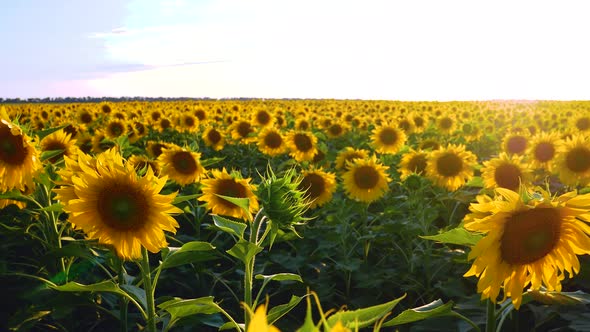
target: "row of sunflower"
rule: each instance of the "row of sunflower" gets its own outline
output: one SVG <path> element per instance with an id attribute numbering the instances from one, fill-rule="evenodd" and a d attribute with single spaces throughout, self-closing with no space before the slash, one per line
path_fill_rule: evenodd
<path id="1" fill-rule="evenodd" d="M 202 208 L 227 219 L 215 219 L 215 224 L 244 221 L 256 235 L 250 243 L 259 247 L 258 230 L 272 230 L 271 223 L 265 228 L 255 223 L 259 213 L 271 200 L 256 188 L 266 180 L 260 173 L 267 165 L 281 174 L 287 169 L 297 169 L 301 174 L 291 184 L 291 194 L 298 192 L 311 214 L 320 214 L 323 206 L 332 204 L 334 197 L 367 205 L 384 200 L 409 178 L 421 177 L 440 191 L 456 192 L 461 190 L 477 199 L 465 221 L 464 229 L 486 236 L 474 245 L 469 259 L 476 259 L 466 276 L 480 276 L 477 291 L 495 303 L 501 288 L 517 309 L 521 304 L 523 290 L 538 291 L 543 286 L 549 291 L 561 291 L 564 270 L 571 276 L 580 270 L 577 256 L 590 252 L 589 228 L 585 223 L 589 208 L 586 197 L 570 193 L 555 199 L 543 190 L 535 189 L 541 196 L 532 192 L 534 185 L 544 185 L 557 193 L 583 187 L 590 182 L 590 112 L 586 103 L 514 103 L 492 102 L 468 103 L 410 103 L 379 101 L 270 101 L 252 100 L 155 103 L 113 103 L 57 105 L 14 105 L 3 111 L 0 132 L 1 192 L 18 191 L 22 196 L 35 192 L 35 179 L 43 172 L 55 171 L 54 192 L 49 198 L 62 206 L 68 223 L 91 239 L 112 248 L 123 261 L 143 260 L 142 247 L 155 254 L 166 247 L 179 227 L 179 216 L 187 212 L 173 205 L 176 195 L 193 195 Z M 24 209 L 26 200 L 0 199 L 0 208 L 15 203 Z M 245 299 L 246 306 L 253 306 L 258 300 Z M 288 200 L 283 191 L 280 200 Z M 500 196 L 492 195 L 496 187 Z"/>

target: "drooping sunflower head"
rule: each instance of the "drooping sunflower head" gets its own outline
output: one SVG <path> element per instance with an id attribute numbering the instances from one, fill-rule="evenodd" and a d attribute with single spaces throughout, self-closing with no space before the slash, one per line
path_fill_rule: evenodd
<path id="1" fill-rule="evenodd" d="M 400 162 L 399 167 L 400 173 L 401 171 L 400 179 L 403 180 L 407 179 L 410 175 L 415 174 L 423 176 L 427 175 L 426 174 L 426 169 L 428 157 L 428 152 L 422 151 L 416 151 L 412 149 L 410 151 L 404 154 Z"/>
<path id="2" fill-rule="evenodd" d="M 172 144 L 167 148 L 163 148 L 162 153 L 157 159 L 158 164 L 162 175 L 167 176 L 179 185 L 188 185 L 196 182 L 205 174 L 205 170 L 200 161 L 201 154 L 196 152 L 191 151 Z"/>
<path id="3" fill-rule="evenodd" d="M 305 192 L 304 198 L 310 202 L 310 208 L 320 207 L 330 201 L 336 189 L 336 178 L 335 174 L 316 169 L 316 170 L 303 171 L 303 178 L 297 187 Z"/>
<path id="4" fill-rule="evenodd" d="M 419 145 L 419 149 L 422 150 L 430 150 L 432 151 L 437 150 L 441 148 L 441 143 L 438 141 L 434 139 L 426 139 L 422 141 L 421 141 Z"/>
<path id="5" fill-rule="evenodd" d="M 397 127 L 389 123 L 385 123 L 380 126 L 376 127 L 373 131 L 371 137 L 371 143 L 377 152 L 385 154 L 393 154 L 397 153 L 404 144 L 407 138 L 405 132 L 401 130 Z"/>
<path id="6" fill-rule="evenodd" d="M 509 296 L 517 310 L 522 302 L 523 289 L 539 290 L 542 285 L 549 291 L 560 291 L 565 270 L 571 276 L 579 272 L 580 264 L 576 255 L 587 254 L 590 250 L 590 240 L 587 222 L 590 209 L 590 194 L 578 196 L 573 191 L 558 197 L 551 197 L 548 193 L 536 188 L 541 192 L 520 195 L 515 192 L 498 187 L 496 200 L 479 200 L 469 208 L 474 212 L 465 218 L 470 220 L 463 225 L 468 230 L 485 234 L 483 238 L 473 247 L 468 258 L 474 261 L 472 267 L 464 276 L 479 276 L 478 289 L 483 299 L 488 298 L 495 303 L 499 293 L 503 289 L 505 298 Z"/>
<path id="7" fill-rule="evenodd" d="M 446 188 L 450 191 L 454 191 L 465 184 L 473 175 L 473 168 L 476 163 L 476 157 L 472 152 L 465 150 L 465 145 L 457 145 L 449 144 L 446 148 L 442 148 L 431 152 L 427 161 L 426 174 L 436 185 Z"/>
<path id="8" fill-rule="evenodd" d="M 183 212 L 179 209 L 173 206 L 172 202 L 176 194 L 166 195 L 158 194 L 166 182 L 165 178 L 160 179 L 154 176 L 150 168 L 143 177 L 137 176 L 132 165 L 124 163 L 118 152 L 111 150 L 96 157 L 95 167 L 88 167 L 83 156 L 77 163 L 80 169 L 72 174 L 72 186 L 71 190 L 56 189 L 57 194 L 56 198 L 64 204 L 64 210 L 70 215 L 68 220 L 75 228 L 82 229 L 90 239 L 98 239 L 99 243 L 112 246 L 120 258 L 127 260 L 140 259 L 142 246 L 155 253 L 167 245 L 164 230 L 175 233 L 179 223 L 170 215 Z"/>
<path id="9" fill-rule="evenodd" d="M 39 157 L 39 153 L 28 136 L 15 124 L 10 121 L 6 112 L 3 108 L 0 112 L 0 192 L 9 191 L 16 188 L 23 191 L 27 188 L 34 188 L 33 178 L 41 168 L 41 163 Z"/>
<path id="10" fill-rule="evenodd" d="M 555 167 L 561 182 L 566 185 L 571 186 L 581 185 L 582 186 L 587 185 L 590 181 L 590 141 L 583 135 L 576 135 L 571 138 L 566 140 L 563 146 L 563 151 L 556 156 Z"/>
<path id="11" fill-rule="evenodd" d="M 207 146 L 211 147 L 214 151 L 220 151 L 225 145 L 225 132 L 217 128 L 213 127 L 208 127 L 203 134 L 202 138 Z"/>
<path id="12" fill-rule="evenodd" d="M 206 203 L 211 213 L 251 221 L 255 212 L 259 209 L 258 199 L 254 193 L 256 187 L 250 183 L 251 179 L 248 178 L 244 179 L 236 172 L 229 173 L 224 169 L 220 170 L 211 170 L 212 177 L 201 180 L 202 188 L 202 195 L 197 199 Z M 248 212 L 238 205 L 223 197 L 244 199 L 248 199 Z"/>
<path id="13" fill-rule="evenodd" d="M 549 133 L 542 132 L 532 138 L 530 146 L 527 152 L 532 168 L 542 168 L 550 172 L 553 170 L 553 167 L 556 156 L 562 152 L 563 141 L 557 132 Z"/>
<path id="14" fill-rule="evenodd" d="M 502 147 L 503 151 L 511 155 L 513 154 L 522 155 L 525 153 L 529 145 L 529 141 L 528 137 L 524 134 L 518 133 L 512 133 L 505 136 L 503 140 Z"/>
<path id="15" fill-rule="evenodd" d="M 50 163 L 55 163 L 59 161 L 63 156 L 67 156 L 71 158 L 76 159 L 76 155 L 78 151 L 78 148 L 76 144 L 76 140 L 72 138 L 71 134 L 69 134 L 62 130 L 59 130 L 43 138 L 40 143 L 41 149 L 43 152 L 56 151 L 62 151 L 47 159 Z"/>
<path id="16" fill-rule="evenodd" d="M 163 149 L 171 147 L 173 145 L 170 143 L 165 142 L 147 141 L 146 151 L 151 158 L 157 158 L 162 154 L 163 150 Z"/>
<path id="17" fill-rule="evenodd" d="M 369 203 L 376 201 L 385 195 L 389 188 L 387 183 L 391 181 L 387 173 L 388 167 L 379 163 L 374 155 L 370 158 L 366 159 L 356 159 L 348 165 L 348 170 L 342 175 L 343 179 L 344 189 L 349 197 L 362 202 Z"/>
<path id="18" fill-rule="evenodd" d="M 342 170 L 347 169 L 348 164 L 356 159 L 369 159 L 369 151 L 364 149 L 356 149 L 352 147 L 347 147 L 338 153 L 336 157 L 335 164 L 335 168 L 338 170 Z"/>
<path id="19" fill-rule="evenodd" d="M 531 180 L 531 170 L 522 161 L 522 156 L 514 155 L 510 156 L 503 152 L 497 158 L 493 158 L 487 161 L 483 162 L 484 167 L 481 170 L 485 188 L 503 188 L 518 192 L 521 185 L 527 186 Z"/>
<path id="20" fill-rule="evenodd" d="M 284 153 L 287 148 L 285 140 L 282 134 L 279 130 L 272 127 L 266 127 L 258 133 L 258 140 L 257 145 L 259 150 L 263 153 L 269 156 L 277 156 Z"/>
<path id="21" fill-rule="evenodd" d="M 311 161 L 314 157 L 317 152 L 317 137 L 310 132 L 302 131 L 291 131 L 286 138 L 286 144 L 290 151 L 290 155 L 296 160 L 300 162 L 305 161 Z"/>

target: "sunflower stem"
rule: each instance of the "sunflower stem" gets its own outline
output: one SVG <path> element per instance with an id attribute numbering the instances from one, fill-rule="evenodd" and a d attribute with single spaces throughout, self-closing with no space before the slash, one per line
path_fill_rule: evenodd
<path id="1" fill-rule="evenodd" d="M 120 301 L 120 312 L 121 330 L 122 332 L 126 332 L 128 330 L 127 325 L 128 301 L 126 297 L 125 296 L 121 296 Z M 124 264 L 123 260 L 119 259 L 118 283 L 120 285 L 126 284 L 125 283 L 125 275 Z"/>
<path id="2" fill-rule="evenodd" d="M 251 258 L 245 261 L 244 280 L 244 301 L 245 305 L 249 308 L 253 308 L 252 296 L 253 284 L 253 277 L 255 261 L 255 254 Z M 259 231 L 261 224 L 264 219 L 264 215 L 262 212 L 263 209 L 260 209 L 256 215 L 252 223 L 250 232 L 249 237 L 249 242 L 253 244 L 258 245 L 258 239 Z M 244 317 L 245 327 L 247 328 L 250 320 L 250 316 L 246 309 L 244 312 Z"/>
<path id="3" fill-rule="evenodd" d="M 487 299 L 487 313 L 486 327 L 485 331 L 488 332 L 495 332 L 496 328 L 495 304 L 489 299 Z"/>
<path id="4" fill-rule="evenodd" d="M 146 327 L 148 332 L 156 332 L 155 312 L 155 308 L 154 293 L 152 287 L 152 282 L 150 272 L 150 266 L 148 253 L 146 248 L 142 246 L 142 255 L 141 270 L 144 290 L 146 295 L 147 309 L 147 325 Z"/>

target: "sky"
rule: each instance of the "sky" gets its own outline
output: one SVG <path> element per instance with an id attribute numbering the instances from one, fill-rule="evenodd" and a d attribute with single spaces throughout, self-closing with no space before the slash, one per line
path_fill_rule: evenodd
<path id="1" fill-rule="evenodd" d="M 536 0 L 407 0 L 359 1 L 337 0 L 109 0 L 93 1 L 71 0 L 20 0 L 3 2 L 0 18 L 0 97 L 7 98 L 107 96 L 190 97 L 229 98 L 242 97 L 265 98 L 314 98 L 416 100 L 484 100 L 497 99 L 590 100 L 590 22 L 587 18 L 590 2 L 585 0 Z"/>

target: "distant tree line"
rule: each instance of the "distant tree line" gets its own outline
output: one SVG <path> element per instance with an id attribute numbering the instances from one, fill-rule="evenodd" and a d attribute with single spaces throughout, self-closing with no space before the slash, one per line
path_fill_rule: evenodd
<path id="1" fill-rule="evenodd" d="M 43 98 L 0 98 L 0 104 L 38 103 L 86 103 L 84 102 L 93 103 L 102 102 L 106 101 L 113 102 L 138 101 L 177 101 L 200 100 L 216 100 L 213 98 L 196 98 L 180 97 L 176 98 L 156 97 L 91 97 L 57 97 L 53 98 L 49 97 Z M 234 98 L 237 99 L 249 99 L 247 98 Z"/>

